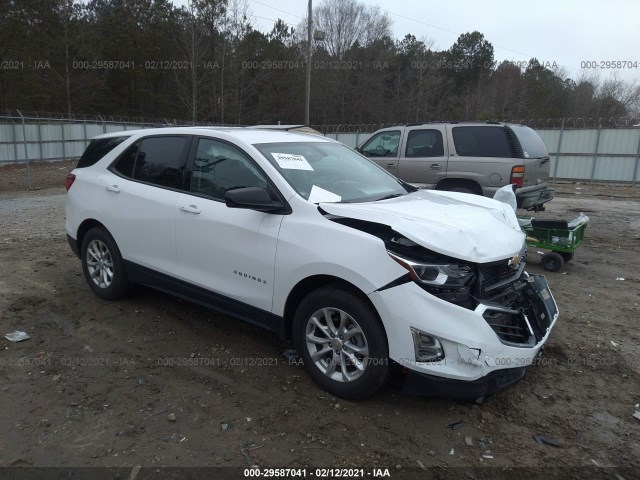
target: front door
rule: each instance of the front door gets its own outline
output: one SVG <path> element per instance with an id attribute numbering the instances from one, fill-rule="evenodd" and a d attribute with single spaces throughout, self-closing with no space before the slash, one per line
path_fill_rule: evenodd
<path id="1" fill-rule="evenodd" d="M 227 190 L 242 187 L 270 188 L 264 174 L 246 154 L 230 143 L 210 138 L 198 138 L 193 160 L 189 192 L 182 193 L 178 199 L 175 211 L 176 238 L 179 278 L 203 288 L 265 311 L 271 312 L 274 283 L 274 265 L 278 235 L 283 215 L 263 213 L 252 210 L 226 207 L 224 196 Z"/>
<path id="2" fill-rule="evenodd" d="M 364 143 L 360 149 L 361 153 L 375 161 L 378 165 L 387 170 L 395 176 L 398 176 L 398 156 L 401 133 L 400 130 L 389 130 L 380 132 L 374 135 Z"/>

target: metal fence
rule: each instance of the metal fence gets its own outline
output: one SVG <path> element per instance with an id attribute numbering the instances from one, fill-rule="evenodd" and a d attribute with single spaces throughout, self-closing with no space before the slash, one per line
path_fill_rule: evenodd
<path id="1" fill-rule="evenodd" d="M 0 116 L 0 164 L 42 160 L 46 161 L 73 158 L 79 157 L 93 137 L 101 134 L 121 131 L 168 126 L 186 125 L 188 123 L 165 119 L 157 120 L 151 120 L 105 117 L 47 117 L 22 115 L 19 111 L 17 115 Z"/>
<path id="2" fill-rule="evenodd" d="M 637 120 L 624 118 L 603 119 L 563 119 L 517 120 L 517 123 L 529 124 L 541 135 L 551 155 L 551 173 L 554 180 L 608 181 L 630 183 L 634 185 L 640 181 L 640 126 L 636 125 Z M 24 115 L 20 112 L 12 115 L 0 115 L 0 165 L 11 163 L 24 163 L 29 177 L 29 162 L 76 158 L 80 156 L 92 137 L 103 133 L 168 126 L 187 125 L 191 123 L 170 119 L 143 119 L 100 117 L 66 117 L 51 115 Z M 327 136 L 352 147 L 360 146 L 375 130 L 394 124 L 372 124 L 354 125 L 343 124 L 339 125 L 318 125 L 312 126 Z M 211 125 L 203 122 L 197 125 Z"/>

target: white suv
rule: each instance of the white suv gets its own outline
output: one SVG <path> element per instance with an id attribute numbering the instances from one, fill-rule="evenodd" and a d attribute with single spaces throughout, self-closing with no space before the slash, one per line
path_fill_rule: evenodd
<path id="1" fill-rule="evenodd" d="M 559 313 L 544 277 L 524 273 L 525 239 L 512 208 L 492 199 L 455 192 L 421 191 L 401 181 L 361 155 L 335 141 L 313 135 L 252 129 L 169 128 L 106 134 L 94 139 L 67 180 L 66 229 L 71 248 L 80 257 L 87 282 L 96 295 L 109 300 L 123 297 L 133 283 L 144 284 L 205 305 L 292 339 L 311 377 L 332 394 L 350 399 L 364 398 L 376 392 L 393 373 L 399 376 L 407 392 L 470 398 L 486 396 L 519 380 L 541 352 Z"/>

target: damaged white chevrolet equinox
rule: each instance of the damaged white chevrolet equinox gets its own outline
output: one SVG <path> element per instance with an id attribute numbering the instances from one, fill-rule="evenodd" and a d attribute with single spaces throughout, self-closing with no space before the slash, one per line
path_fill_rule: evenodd
<path id="1" fill-rule="evenodd" d="M 492 199 L 462 193 L 420 190 L 394 177 L 366 158 L 340 143 L 314 135 L 239 128 L 169 128 L 104 134 L 94 139 L 67 180 L 66 230 L 71 247 L 81 260 L 86 281 L 96 295 L 106 299 L 119 299 L 137 282 L 215 309 L 292 339 L 310 376 L 335 396 L 356 399 L 373 395 L 393 375 L 409 393 L 473 399 L 489 395 L 518 381 L 538 356 L 559 314 L 545 278 L 524 272 L 525 239 L 512 208 Z"/>

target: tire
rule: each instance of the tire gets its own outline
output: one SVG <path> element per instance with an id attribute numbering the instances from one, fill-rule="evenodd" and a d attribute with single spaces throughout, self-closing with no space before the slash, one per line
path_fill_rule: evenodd
<path id="1" fill-rule="evenodd" d="M 544 269 L 548 271 L 554 272 L 560 270 L 564 264 L 564 260 L 562 256 L 558 253 L 554 252 L 544 254 L 541 258 L 541 263 Z"/>
<path id="2" fill-rule="evenodd" d="M 94 227 L 87 232 L 83 239 L 81 249 L 81 261 L 86 282 L 98 297 L 109 300 L 114 300 L 124 297 L 130 290 L 131 286 L 127 278 L 124 262 L 115 241 L 103 227 Z"/>
<path id="3" fill-rule="evenodd" d="M 294 316 L 293 329 L 294 343 L 309 375 L 324 389 L 335 396 L 351 400 L 364 399 L 376 393 L 386 382 L 389 369 L 388 348 L 386 334 L 376 311 L 357 294 L 345 289 L 343 285 L 335 285 L 320 288 L 308 294 L 299 305 Z M 324 350 L 324 354 L 316 354 Z"/>
<path id="4" fill-rule="evenodd" d="M 568 252 L 560 252 L 560 255 L 563 257 L 564 263 L 568 263 L 569 262 L 573 259 L 574 255 L 574 253 Z"/>

